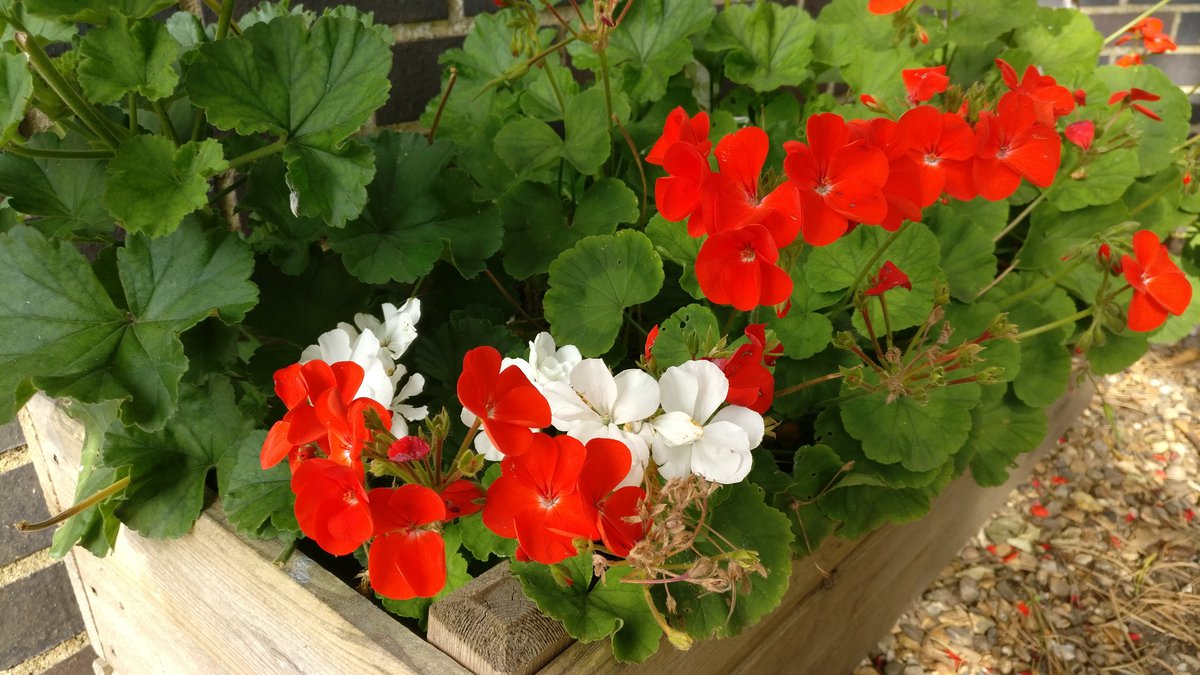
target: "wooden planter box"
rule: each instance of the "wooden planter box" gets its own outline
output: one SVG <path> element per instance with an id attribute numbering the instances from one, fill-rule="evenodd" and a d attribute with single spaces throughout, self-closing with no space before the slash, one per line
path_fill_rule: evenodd
<path id="1" fill-rule="evenodd" d="M 1071 391 L 1050 409 L 1048 436 L 1037 451 L 1023 455 L 1005 487 L 985 490 L 965 476 L 951 483 L 926 517 L 913 523 L 884 527 L 854 542 L 831 537 L 808 559 L 795 562 L 788 592 L 775 612 L 736 639 L 702 641 L 685 653 L 664 644 L 657 655 L 637 667 L 620 666 L 613 661 L 608 642 L 573 642 L 556 622 L 540 615 L 502 564 L 432 607 L 428 643 L 300 552 L 281 567 L 271 562 L 283 550 L 279 543 L 247 540 L 236 534 L 217 507 L 207 509 L 187 536 L 169 541 L 145 539 L 123 528 L 113 553 L 101 560 L 78 548 L 65 561 L 95 651 L 116 673 L 180 672 L 435 673 L 581 673 L 603 672 L 704 673 L 758 672 L 827 673 L 849 672 L 979 527 L 995 511 L 1089 403 L 1093 390 L 1086 385 Z M 81 427 L 50 399 L 39 394 L 19 415 L 51 512 L 72 504 L 83 436 Z M 832 575 L 827 580 L 815 563 Z"/>

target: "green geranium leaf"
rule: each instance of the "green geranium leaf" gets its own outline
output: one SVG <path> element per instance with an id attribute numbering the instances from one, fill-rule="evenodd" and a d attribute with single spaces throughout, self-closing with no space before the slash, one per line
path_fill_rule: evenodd
<path id="1" fill-rule="evenodd" d="M 988 42 L 1012 30 L 1033 22 L 1038 9 L 1037 0 L 973 0 L 968 10 L 960 13 L 950 21 L 948 35 L 950 40 L 959 44 L 976 44 Z"/>
<path id="2" fill-rule="evenodd" d="M 242 36 L 203 44 L 187 67 L 187 91 L 193 103 L 205 109 L 209 121 L 220 129 L 233 130 L 245 136 L 263 133 L 287 137 L 288 181 L 295 191 L 298 213 L 321 216 L 330 224 L 338 227 L 361 211 L 367 197 L 364 187 L 371 177 L 369 151 L 356 144 L 342 145 L 346 138 L 362 126 L 387 99 L 392 55 L 388 43 L 375 30 L 352 18 L 321 17 L 308 27 L 303 16 L 287 16 L 246 28 Z"/>
<path id="3" fill-rule="evenodd" d="M 951 303 L 946 309 L 946 322 L 954 329 L 947 349 L 955 347 L 965 342 L 972 341 L 982 336 L 992 322 L 1003 313 L 995 303 L 984 300 L 969 304 Z M 977 355 L 983 368 L 999 368 L 1000 372 L 996 374 L 998 380 L 1007 382 L 1013 380 L 1020 371 L 1020 342 L 1008 339 L 990 339 L 981 343 L 985 349 Z"/>
<path id="4" fill-rule="evenodd" d="M 216 310 L 225 321 L 237 321 L 257 300 L 257 289 L 248 280 L 254 262 L 248 248 L 234 238 L 217 232 L 202 234 L 198 226 L 187 224 L 168 237 L 150 240 L 141 235 L 131 235 L 116 259 L 127 310 L 117 309 L 84 259 L 67 242 L 50 243 L 30 227 L 20 226 L 0 237 L 0 286 L 8 291 L 0 304 L 0 332 L 11 337 L 0 348 L 0 419 L 10 417 L 18 400 L 13 391 L 28 391 L 27 382 L 56 396 L 70 396 L 85 402 L 128 399 L 121 411 L 123 421 L 151 430 L 161 428 L 176 408 L 179 381 L 188 366 L 178 335 Z"/>
<path id="5" fill-rule="evenodd" d="M 1161 96 L 1161 101 L 1142 103 L 1162 117 L 1161 121 L 1151 119 L 1139 113 L 1125 112 L 1133 118 L 1128 122 L 1139 141 L 1137 150 L 1140 167 L 1138 175 L 1143 176 L 1159 173 L 1171 165 L 1175 160 L 1173 149 L 1185 141 L 1188 134 L 1191 108 L 1187 98 L 1162 70 L 1152 66 L 1135 66 L 1128 68 L 1113 66 L 1103 66 L 1096 70 L 1096 76 L 1113 92 L 1138 88 Z"/>
<path id="6" fill-rule="evenodd" d="M 996 272 L 997 262 L 994 254 L 995 246 L 986 230 L 968 217 L 955 217 L 949 208 L 931 209 L 937 221 L 928 223 L 938 239 L 941 255 L 941 265 L 950 287 L 951 297 L 964 302 L 971 302 L 992 280 Z"/>
<path id="7" fill-rule="evenodd" d="M 0 141 L 8 139 L 24 116 L 26 108 L 33 93 L 33 80 L 24 56 L 5 53 L 1 53 L 0 58 L 0 128 Z"/>
<path id="8" fill-rule="evenodd" d="M 1082 84 L 1082 79 L 1094 71 L 1103 45 L 1103 38 L 1096 30 L 1091 18 L 1078 10 L 1041 7 L 1036 10 L 1036 17 L 1022 24 L 1013 34 L 1014 47 L 1028 51 L 1032 58 L 1031 63 L 1039 66 L 1044 73 L 1056 77 L 1060 84 L 1071 86 Z"/>
<path id="9" fill-rule="evenodd" d="M 233 451 L 235 456 L 222 502 L 227 519 L 244 535 L 252 537 L 274 538 L 286 533 L 291 534 L 300 532 L 294 513 L 295 496 L 291 489 L 291 471 L 287 462 L 282 462 L 267 470 L 261 469 L 260 452 L 267 433 L 260 431 L 254 431 L 245 436 Z"/>
<path id="10" fill-rule="evenodd" d="M 32 14 L 77 22 L 82 22 L 105 25 L 110 17 L 117 16 L 140 18 L 149 16 L 175 3 L 170 0 L 25 0 L 23 4 L 28 12 Z"/>
<path id="11" fill-rule="evenodd" d="M 589 186 L 570 217 L 564 213 L 562 200 L 550 185 L 528 182 L 517 183 L 498 203 L 504 225 L 504 266 L 507 273 L 517 279 L 525 279 L 535 274 L 545 273 L 555 258 L 585 236 L 614 234 L 618 224 L 636 221 L 639 214 L 636 195 L 621 180 L 605 178 Z"/>
<path id="12" fill-rule="evenodd" d="M 477 561 L 486 562 L 493 556 L 504 557 L 511 557 L 515 554 L 516 540 L 502 537 L 494 533 L 482 523 L 482 512 L 461 518 L 457 521 L 462 539 L 463 546 Z"/>
<path id="13" fill-rule="evenodd" d="M 911 471 L 927 471 L 941 466 L 963 446 L 971 427 L 970 410 L 979 402 L 980 387 L 972 382 L 930 389 L 928 393 L 928 401 L 923 404 L 909 397 L 901 396 L 888 403 L 887 392 L 878 392 L 846 401 L 841 408 L 841 417 L 848 434 L 863 442 L 863 451 L 869 459 L 885 464 L 899 463 Z M 851 393 L 850 389 L 843 387 L 843 394 Z"/>
<path id="14" fill-rule="evenodd" d="M 793 550 L 800 556 L 811 554 L 834 529 L 834 522 L 821 511 L 817 503 L 820 496 L 832 486 L 843 466 L 844 462 L 832 449 L 824 445 L 813 445 L 800 447 L 795 453 L 793 475 L 795 482 L 788 491 L 795 502 L 795 506 L 786 503 L 783 512 L 787 514 L 794 533 Z"/>
<path id="15" fill-rule="evenodd" d="M 161 136 L 140 135 L 122 144 L 106 169 L 107 188 L 104 195 L 104 203 L 115 219 L 131 232 L 142 232 L 152 237 L 159 237 L 174 232 L 185 216 L 207 204 L 208 178 L 226 169 L 228 165 L 223 156 L 220 143 L 214 139 L 188 143 L 178 148 L 168 139 Z"/>
<path id="16" fill-rule="evenodd" d="M 546 166 L 562 157 L 563 141 L 549 125 L 540 120 L 529 118 L 520 118 L 507 123 L 495 136 L 495 152 L 518 177 L 527 177 L 537 170 Z"/>
<path id="17" fill-rule="evenodd" d="M 791 571 L 792 531 L 787 516 L 765 503 L 761 490 L 745 482 L 721 488 L 726 497 L 717 505 L 710 501 L 710 527 L 721 536 L 719 546 L 715 536 L 703 536 L 696 541 L 695 548 L 702 554 L 711 556 L 732 548 L 756 552 L 758 560 L 769 573 L 765 577 L 755 572 L 749 572 L 750 591 L 742 588 L 731 608 L 728 594 L 710 593 L 693 584 L 673 584 L 671 594 L 678 603 L 678 611 L 672 620 L 695 639 L 736 636 L 776 608 L 786 590 Z"/>
<path id="18" fill-rule="evenodd" d="M 860 0 L 834 0 L 822 9 L 817 19 L 818 28 L 814 42 L 814 54 L 817 61 L 832 66 L 839 67 L 851 64 L 865 53 L 875 51 L 891 45 L 895 42 L 892 17 L 867 13 L 865 4 Z"/>
<path id="19" fill-rule="evenodd" d="M 954 462 L 946 462 L 936 480 L 926 487 L 901 489 L 873 484 L 869 481 L 858 481 L 843 479 L 834 490 L 820 499 L 819 506 L 827 516 L 842 523 L 838 535 L 848 539 L 856 539 L 887 523 L 899 523 L 913 521 L 925 515 L 929 510 L 932 499 L 949 483 L 954 471 Z"/>
<path id="20" fill-rule="evenodd" d="M 1111 335 L 1106 335 L 1102 344 L 1094 345 L 1085 353 L 1093 371 L 1097 374 L 1104 375 L 1114 374 L 1123 371 L 1141 358 L 1148 350 L 1149 342 L 1146 333 L 1127 332 Z"/>
<path id="21" fill-rule="evenodd" d="M 1104 205 L 1113 202 L 1116 195 L 1122 194 L 1133 182 L 1138 170 L 1137 152 L 1127 149 L 1118 149 L 1097 156 L 1084 167 L 1068 175 L 1060 176 L 1047 193 L 1048 200 L 1061 211 L 1070 211 L 1090 206 Z M 1073 166 L 1080 152 L 1070 145 L 1064 155 L 1063 166 Z"/>
<path id="22" fill-rule="evenodd" d="M 895 488 L 923 488 L 937 480 L 943 469 L 943 464 L 921 470 L 912 470 L 899 463 L 886 464 L 873 460 L 865 454 L 862 443 L 850 435 L 836 409 L 828 409 L 819 415 L 814 424 L 814 432 L 817 439 L 834 450 L 844 463 L 853 463 L 852 470 L 839 481 Z"/>
<path id="23" fill-rule="evenodd" d="M 225 487 L 237 456 L 237 448 L 251 431 L 251 425 L 238 409 L 232 385 L 226 378 L 211 377 L 205 387 L 187 387 L 180 395 L 178 412 L 160 433 L 150 433 L 116 424 L 109 429 L 102 455 L 105 465 L 116 468 L 128 467 L 131 483 L 116 513 L 125 524 L 148 538 L 175 538 L 187 533 L 204 506 L 205 481 L 210 470 L 216 469 L 220 492 Z"/>
<path id="24" fill-rule="evenodd" d="M 597 85 L 572 98 L 567 104 L 564 120 L 566 139 L 562 149 L 562 156 L 584 175 L 596 175 L 610 154 L 612 145 L 609 130 L 612 123 L 607 117 L 603 90 Z"/>
<path id="25" fill-rule="evenodd" d="M 705 38 L 705 48 L 715 51 L 729 51 L 725 56 L 725 75 L 734 82 L 747 85 L 758 91 L 772 91 L 784 86 L 797 86 L 807 80 L 810 74 L 807 67 L 812 57 L 812 44 L 817 25 L 806 12 L 795 6 L 784 7 L 773 3 L 761 2 L 752 7 L 745 5 L 734 5 L 719 14 Z"/>
<path id="26" fill-rule="evenodd" d="M 101 160 L 32 158 L 21 157 L 8 153 L 0 153 L 0 194 L 9 195 L 7 203 L 16 212 L 39 217 L 28 223 L 48 236 L 76 234 L 82 236 L 111 236 L 114 222 L 102 203 L 105 187 L 105 162 Z M 31 148 L 51 150 L 86 150 L 88 145 L 74 134 L 61 141 L 51 133 L 34 135 L 27 144 Z"/>
<path id="27" fill-rule="evenodd" d="M 321 219 L 295 215 L 290 209 L 290 192 L 285 181 L 286 167 L 280 157 L 271 157 L 255 163 L 248 173 L 244 193 L 239 200 L 239 207 L 250 210 L 254 226 L 251 242 L 257 251 L 266 252 L 271 261 L 287 274 L 299 275 L 308 267 L 315 244 L 328 234 L 328 228 Z"/>
<path id="28" fill-rule="evenodd" d="M 341 255 L 349 271 L 364 282 L 377 284 L 392 280 L 404 283 L 411 282 L 428 273 L 443 254 L 452 261 L 464 276 L 473 276 L 483 269 L 485 260 L 499 249 L 502 230 L 498 210 L 462 198 L 462 186 L 469 181 L 461 170 L 445 168 L 453 155 L 453 144 L 442 140 L 430 144 L 419 134 L 386 131 L 371 140 L 374 151 L 376 179 L 369 186 L 369 207 L 344 229 L 329 232 L 330 247 Z"/>
<path id="29" fill-rule="evenodd" d="M 972 411 L 973 426 L 964 451 L 970 455 L 970 467 L 972 475 L 980 485 L 989 486 L 1003 485 L 1008 479 L 1008 466 L 1021 454 L 1032 450 L 1038 446 L 1047 432 L 1047 417 L 1044 409 L 1031 407 L 1003 393 L 1008 389 L 1003 385 L 989 385 L 980 406 Z"/>
<path id="30" fill-rule="evenodd" d="M 80 42 L 81 59 L 77 70 L 78 80 L 88 98 L 97 103 L 104 104 L 115 102 L 129 92 L 135 92 L 152 101 L 171 96 L 180 78 L 173 66 L 180 54 L 180 45 L 169 33 L 163 23 L 153 19 L 137 20 L 128 26 L 120 22 L 114 22 L 107 26 L 89 31 Z"/>
<path id="31" fill-rule="evenodd" d="M 715 315 L 706 307 L 695 304 L 690 304 L 678 310 L 660 324 L 660 330 L 652 348 L 652 353 L 657 367 L 663 369 L 708 355 L 721 337 L 721 331 Z"/>
<path id="32" fill-rule="evenodd" d="M 547 615 L 560 621 L 571 636 L 585 642 L 597 641 L 611 635 L 614 656 L 621 662 L 641 662 L 657 651 L 662 633 L 643 592 L 644 585 L 621 582 L 634 571 L 625 565 L 613 568 L 593 587 L 593 569 L 591 552 L 584 551 L 558 564 L 559 570 L 574 583 L 565 587 L 559 585 L 548 566 L 535 563 L 510 563 L 526 594 Z"/>
<path id="33" fill-rule="evenodd" d="M 611 33 L 607 54 L 612 75 L 635 102 L 644 103 L 660 100 L 666 94 L 668 81 L 693 61 L 692 37 L 708 29 L 715 13 L 713 5 L 706 0 L 640 0 L 631 6 L 619 29 Z M 599 59 L 589 45 L 580 43 L 570 50 L 573 63 L 580 67 L 599 71 Z"/>
<path id="34" fill-rule="evenodd" d="M 968 202 L 955 201 L 952 205 L 936 203 L 924 211 L 924 223 L 943 241 L 944 230 L 953 231 L 969 223 L 979 227 L 991 238 L 1000 233 L 1008 223 L 1009 213 L 1009 205 L 1007 201 L 991 202 L 980 197 Z"/>
<path id="35" fill-rule="evenodd" d="M 791 359 L 801 360 L 806 359 L 822 351 L 829 345 L 832 334 L 832 323 L 824 314 L 793 311 L 781 319 L 773 317 L 768 318 L 768 324 L 775 332 L 784 348 L 784 355 Z"/>
<path id="36" fill-rule="evenodd" d="M 699 288 L 694 269 L 695 259 L 703 240 L 690 237 L 684 224 L 667 221 L 659 214 L 655 214 L 646 225 L 645 234 L 653 243 L 656 251 L 665 259 L 674 263 L 683 269 L 678 282 L 684 291 L 696 299 L 703 299 L 704 295 Z"/>
<path id="37" fill-rule="evenodd" d="M 945 278 L 939 267 L 941 257 L 938 240 L 926 226 L 920 223 L 907 223 L 883 256 L 876 260 L 859 282 L 859 290 L 865 289 L 869 280 L 888 259 L 909 276 L 913 290 L 895 290 L 887 292 L 888 313 L 893 331 L 921 324 L 931 311 L 935 284 Z M 818 291 L 836 291 L 848 288 L 853 284 L 881 246 L 892 234 L 879 227 L 859 227 L 832 245 L 812 250 L 803 269 L 808 285 Z M 868 302 L 873 326 L 884 326 L 883 317 L 877 301 Z M 859 314 L 854 315 L 855 326 L 865 335 L 865 327 Z"/>
<path id="38" fill-rule="evenodd" d="M 1013 381 L 1014 393 L 1027 405 L 1040 408 L 1047 407 L 1060 397 L 1065 390 L 1071 369 L 1071 355 L 1063 344 L 1073 331 L 1073 326 L 1065 326 L 1020 341 L 1021 360 L 1019 374 Z M 1062 288 L 1055 287 L 1042 290 L 1004 309 L 1009 313 L 1009 319 L 1024 332 L 1076 313 L 1076 305 Z M 1006 277 L 989 295 L 988 299 L 1001 303 L 1006 298 L 1026 290 L 1041 279 L 1039 275 L 1023 274 Z"/>
<path id="39" fill-rule="evenodd" d="M 116 400 L 95 404 L 69 403 L 68 413 L 84 427 L 84 441 L 81 453 L 80 468 L 75 494 L 76 503 L 115 483 L 122 476 L 116 471 L 100 463 L 100 453 L 107 430 L 117 418 L 118 406 Z M 98 557 L 105 557 L 115 544 L 120 524 L 114 513 L 121 497 L 119 493 L 73 516 L 54 532 L 50 555 L 55 558 L 65 557 L 77 544 Z"/>
<path id="40" fill-rule="evenodd" d="M 634 230 L 623 230 L 613 235 L 587 237 L 560 256 L 549 268 L 549 289 L 544 298 L 545 315 L 558 344 L 575 344 L 585 356 L 597 356 L 612 347 L 622 323 L 624 309 L 656 297 L 664 279 L 661 260 L 646 235 Z"/>

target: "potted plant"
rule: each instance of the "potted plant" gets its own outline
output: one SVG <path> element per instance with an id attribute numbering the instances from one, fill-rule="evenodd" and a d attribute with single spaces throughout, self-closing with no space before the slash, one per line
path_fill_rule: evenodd
<path id="1" fill-rule="evenodd" d="M 388 96 L 389 32 L 350 7 L 318 13 L 269 3 L 233 20 L 233 1 L 221 2 L 215 24 L 187 11 L 156 18 L 168 2 L 94 4 L 24 0 L 8 4 L 0 191 L 9 196 L 0 243 L 0 325 L 11 338 L 0 359 L 0 418 L 38 391 L 73 399 L 100 439 L 85 457 L 77 495 L 88 507 L 55 534 L 58 554 L 77 544 L 103 555 L 121 522 L 147 538 L 185 535 L 215 488 L 230 521 L 247 536 L 293 540 L 301 534 L 332 555 L 355 555 L 366 569 L 362 583 L 392 611 L 415 620 L 496 557 L 509 557 L 527 595 L 579 640 L 611 638 L 617 660 L 643 661 L 666 639 L 679 648 L 740 633 L 770 613 L 785 595 L 793 557 L 807 555 L 831 533 L 855 539 L 885 523 L 918 519 L 956 474 L 1002 485 L 1012 462 L 1046 435 L 1046 408 L 1065 392 L 1075 351 L 1098 373 L 1116 372 L 1144 354 L 1148 339 L 1175 340 L 1197 323 L 1190 281 L 1163 244 L 1199 210 L 1186 97 L 1152 66 L 1095 66 L 1104 40 L 1079 12 L 1038 8 L 1033 0 L 971 4 L 835 0 L 815 18 L 796 7 L 761 2 L 716 9 L 706 0 L 569 3 L 507 1 L 443 59 L 453 67 L 421 133 L 361 129 Z M 52 59 L 46 45 L 71 45 Z"/>

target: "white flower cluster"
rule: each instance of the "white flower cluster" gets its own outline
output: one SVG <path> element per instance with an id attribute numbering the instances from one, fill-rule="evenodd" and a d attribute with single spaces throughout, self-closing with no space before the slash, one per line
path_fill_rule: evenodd
<path id="1" fill-rule="evenodd" d="M 751 471 L 751 451 L 761 443 L 765 429 L 762 415 L 742 406 L 724 405 L 729 383 L 721 369 L 712 362 L 699 360 L 668 368 L 658 380 L 640 369 L 629 369 L 613 375 L 601 359 L 582 359 L 577 348 L 568 345 L 556 350 L 552 336 L 543 332 L 530 345 L 530 360 L 506 359 L 504 365 L 517 365 L 546 397 L 551 409 L 553 427 L 585 443 L 594 438 L 611 438 L 625 442 L 633 455 L 633 466 L 621 486 L 640 484 L 650 458 L 656 462 L 660 475 L 667 479 L 696 474 L 715 482 L 726 484 L 740 482 Z M 490 459 L 501 458 L 485 441 L 476 447 Z"/>
<path id="2" fill-rule="evenodd" d="M 404 401 L 421 393 L 424 386 L 424 376 L 414 373 L 405 380 L 407 368 L 397 362 L 418 335 L 415 326 L 420 317 L 420 300 L 410 299 L 398 308 L 389 302 L 383 305 L 383 321 L 370 314 L 356 314 L 353 325 L 340 322 L 336 328 L 321 335 L 316 345 L 309 346 L 301 354 L 300 363 L 319 359 L 331 363 L 342 361 L 353 361 L 364 369 L 364 379 L 355 397 L 370 397 L 393 412 L 392 433 L 398 437 L 408 435 L 407 424 L 426 418 L 427 408 L 408 405 Z"/>

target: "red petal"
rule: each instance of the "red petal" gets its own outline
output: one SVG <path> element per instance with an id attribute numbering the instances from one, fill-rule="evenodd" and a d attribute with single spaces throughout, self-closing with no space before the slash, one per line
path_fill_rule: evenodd
<path id="1" fill-rule="evenodd" d="M 632 462 L 632 455 L 626 443 L 612 439 L 596 438 L 586 444 L 586 458 L 580 474 L 578 489 L 585 504 L 594 506 L 607 496 L 628 475 Z"/>
<path id="2" fill-rule="evenodd" d="M 990 201 L 997 201 L 1006 199 L 1018 189 L 1021 179 L 1020 175 L 1010 169 L 1001 161 L 979 157 L 974 162 L 972 175 L 974 186 L 979 195 Z"/>
<path id="3" fill-rule="evenodd" d="M 322 391 L 337 386 L 336 377 L 330 365 L 323 361 L 315 360 L 302 364 L 301 370 L 306 383 L 308 394 L 313 398 Z"/>
<path id="4" fill-rule="evenodd" d="M 843 118 L 833 113 L 820 113 L 809 117 L 806 127 L 806 137 L 810 151 L 819 168 L 827 167 L 836 151 L 846 146 L 849 139 L 849 132 Z"/>
<path id="5" fill-rule="evenodd" d="M 1018 77 L 1014 67 L 998 57 L 995 62 L 999 69 L 1003 80 L 1009 89 L 1016 89 L 1019 85 Z"/>
<path id="6" fill-rule="evenodd" d="M 1149 279 L 1146 284 L 1148 293 L 1155 302 L 1169 313 L 1181 316 L 1187 309 L 1191 301 L 1193 290 L 1187 277 L 1181 272 L 1171 274 L 1160 274 Z"/>
<path id="7" fill-rule="evenodd" d="M 432 597 L 438 594 L 445 585 L 447 573 L 445 543 L 441 534 L 433 531 L 423 531 L 410 534 L 397 534 L 377 538 L 370 547 L 368 562 L 368 574 L 372 587 L 382 596 L 397 600 L 405 600 L 417 597 Z"/>
<path id="8" fill-rule="evenodd" d="M 333 364 L 331 368 L 335 377 L 337 390 L 342 401 L 347 402 L 353 400 L 365 376 L 363 369 L 359 364 L 351 361 L 344 361 Z"/>
<path id="9" fill-rule="evenodd" d="M 293 364 L 274 372 L 275 393 L 284 403 L 287 409 L 290 410 L 306 400 L 308 396 L 308 389 L 302 373 L 302 366 L 298 364 Z"/>
<path id="10" fill-rule="evenodd" d="M 632 547 L 644 536 L 648 524 L 637 522 L 627 522 L 625 518 L 637 515 L 638 503 L 645 498 L 645 490 L 636 486 L 628 486 L 615 492 L 605 500 L 597 525 L 604 544 L 617 556 L 627 556 Z"/>
<path id="11" fill-rule="evenodd" d="M 489 346 L 480 346 L 469 351 L 464 355 L 462 372 L 457 382 L 457 394 L 463 406 L 479 417 L 487 417 L 486 407 L 495 385 L 500 369 L 502 358 L 497 350 Z"/>
<path id="12" fill-rule="evenodd" d="M 842 236 L 848 228 L 848 220 L 827 206 L 824 199 L 811 190 L 801 190 L 800 195 L 802 207 L 802 213 L 801 224 L 803 237 L 808 244 L 815 246 L 822 246 L 830 244 Z"/>
<path id="13" fill-rule="evenodd" d="M 726 136 L 717 144 L 715 154 L 721 173 L 730 176 L 740 188 L 750 195 L 757 195 L 759 177 L 769 149 L 769 142 L 766 132 L 760 128 L 751 126 Z"/>
<path id="14" fill-rule="evenodd" d="M 433 490 L 424 486 L 411 484 L 393 488 L 374 488 L 367 494 L 375 527 L 373 532 L 376 536 L 389 534 L 401 530 L 412 529 L 446 519 L 446 508 L 441 496 Z"/>
<path id="15" fill-rule="evenodd" d="M 1168 312 L 1146 294 L 1135 290 L 1127 314 L 1127 326 L 1131 331 L 1142 332 L 1151 331 L 1161 326 L 1168 316 Z"/>
<path id="16" fill-rule="evenodd" d="M 260 453 L 260 462 L 262 469 L 266 470 L 271 468 L 285 458 L 294 446 L 287 438 L 290 422 L 286 420 L 280 420 L 273 424 L 266 438 Z"/>
<path id="17" fill-rule="evenodd" d="M 657 178 L 655 185 L 655 204 L 662 216 L 669 221 L 678 222 L 687 218 L 700 206 L 702 197 L 701 184 L 689 178 L 670 176 Z"/>

